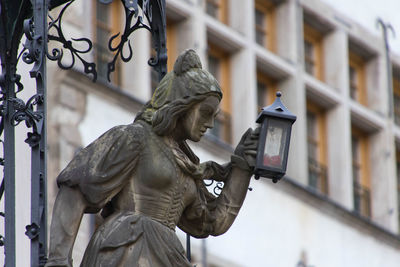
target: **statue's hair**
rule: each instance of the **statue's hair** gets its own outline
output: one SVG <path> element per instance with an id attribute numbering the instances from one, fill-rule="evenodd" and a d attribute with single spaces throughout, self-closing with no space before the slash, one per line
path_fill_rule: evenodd
<path id="1" fill-rule="evenodd" d="M 215 96 L 221 101 L 222 93 L 219 84 L 211 74 L 202 68 L 201 62 L 199 57 L 194 50 L 188 49 L 181 54 L 175 62 L 173 71 L 167 74 L 161 81 L 155 91 L 151 100 L 145 104 L 143 108 L 136 117 L 134 121 L 143 120 L 151 124 L 155 133 L 159 135 L 167 135 L 172 133 L 176 126 L 180 117 L 197 103 L 201 102 L 207 97 L 211 95 Z"/>
<path id="2" fill-rule="evenodd" d="M 176 100 L 169 104 L 156 111 L 153 116 L 152 121 L 152 126 L 155 133 L 161 136 L 170 135 L 176 127 L 179 120 L 183 115 L 195 105 L 199 103 L 205 99 L 209 96 L 213 95 L 217 96 L 216 93 L 211 92 L 208 94 L 193 96 L 188 98 L 180 99 Z"/>
<path id="3" fill-rule="evenodd" d="M 174 71 L 175 75 L 179 76 L 194 68 L 202 69 L 202 65 L 199 57 L 193 49 L 188 49 L 178 57 L 174 65 Z"/>

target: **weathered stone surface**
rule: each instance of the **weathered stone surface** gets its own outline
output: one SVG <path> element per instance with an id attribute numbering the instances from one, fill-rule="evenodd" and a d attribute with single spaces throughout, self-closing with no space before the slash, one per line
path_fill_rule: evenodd
<path id="1" fill-rule="evenodd" d="M 105 219 L 95 232 L 86 250 L 81 266 L 191 266 L 175 233 L 176 226 L 195 237 L 202 238 L 212 235 L 221 235 L 229 229 L 237 215 L 246 195 L 254 163 L 254 157 L 249 155 L 257 149 L 257 134 L 250 130 L 244 135 L 235 152 L 232 162 L 222 166 L 214 162 L 199 163 L 199 160 L 187 144 L 185 140 L 199 141 L 207 129 L 213 127 L 215 117 L 222 94 L 216 80 L 207 72 L 201 69 L 201 63 L 196 53 L 192 50 L 187 50 L 178 59 L 173 72 L 167 75 L 157 89 L 150 103 L 145 106 L 132 124 L 112 128 L 88 146 L 77 153 L 56 179 L 60 189 L 54 206 L 50 237 L 50 249 L 49 260 L 46 266 L 72 266 L 71 253 L 83 214 L 100 212 Z M 203 179 L 213 179 L 226 182 L 219 197 L 212 196 L 205 187 Z M 66 138 L 66 147 L 77 138 L 72 131 L 71 136 Z M 67 133 L 68 129 L 61 129 L 62 136 Z"/>

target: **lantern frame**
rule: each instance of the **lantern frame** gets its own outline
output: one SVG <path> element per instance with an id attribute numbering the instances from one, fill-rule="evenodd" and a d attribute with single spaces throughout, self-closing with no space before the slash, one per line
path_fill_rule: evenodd
<path id="1" fill-rule="evenodd" d="M 275 184 L 280 179 L 285 175 L 287 166 L 289 146 L 290 148 L 291 131 L 293 123 L 296 121 L 297 117 L 286 108 L 281 101 L 280 98 L 282 96 L 281 92 L 277 92 L 275 101 L 272 105 L 262 108 L 262 110 L 258 116 L 256 122 L 261 124 L 256 160 L 256 165 L 254 170 L 255 178 L 258 179 L 261 177 L 272 179 Z M 281 139 L 281 145 L 285 144 L 283 153 L 283 157 L 281 160 L 281 168 L 264 165 L 264 161 L 265 145 L 268 132 L 268 128 L 271 122 L 272 121 L 279 121 L 286 124 L 285 126 L 286 136 L 284 139 Z"/>

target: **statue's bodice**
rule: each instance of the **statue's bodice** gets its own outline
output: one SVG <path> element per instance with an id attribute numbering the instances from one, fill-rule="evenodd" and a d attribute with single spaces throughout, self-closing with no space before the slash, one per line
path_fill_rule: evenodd
<path id="1" fill-rule="evenodd" d="M 177 164 L 171 149 L 162 137 L 150 133 L 142 150 L 136 169 L 128 183 L 116 197 L 113 203 L 114 207 L 118 210 L 134 211 L 136 213 L 145 215 L 163 224 L 174 230 L 186 206 L 192 202 L 196 196 L 197 190 L 195 182 L 188 174 L 184 173 Z"/>

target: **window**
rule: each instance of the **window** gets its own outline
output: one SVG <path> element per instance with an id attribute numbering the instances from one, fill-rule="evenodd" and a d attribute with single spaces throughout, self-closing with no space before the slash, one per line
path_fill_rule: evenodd
<path id="1" fill-rule="evenodd" d="M 256 0 L 255 5 L 255 37 L 256 43 L 272 51 L 275 51 L 275 19 L 274 6 L 270 2 L 263 0 L 265 1 Z"/>
<path id="2" fill-rule="evenodd" d="M 349 51 L 349 81 L 350 97 L 354 100 L 364 105 L 368 104 L 367 103 L 366 98 L 366 94 L 365 71 L 365 62 L 363 58 L 351 51 Z"/>
<path id="3" fill-rule="evenodd" d="M 229 55 L 218 47 L 212 44 L 209 44 L 208 59 L 208 69 L 211 74 L 217 79 L 221 87 L 223 93 L 223 97 L 222 101 L 220 105 L 220 111 L 216 118 L 214 128 L 210 129 L 210 133 L 216 136 L 227 143 L 231 143 L 231 107 L 230 84 L 230 78 Z"/>
<path id="4" fill-rule="evenodd" d="M 275 13 L 274 7 L 270 2 L 266 1 L 256 0 L 255 3 L 254 17 L 255 19 L 255 35 L 256 43 L 274 52 L 275 52 Z"/>
<path id="5" fill-rule="evenodd" d="M 167 58 L 168 56 L 167 65 L 167 70 L 168 72 L 172 71 L 175 62 L 178 55 L 177 54 L 177 46 L 176 42 L 177 38 L 177 24 L 167 18 L 166 26 L 167 48 Z M 152 66 L 150 75 L 151 85 L 152 95 L 159 83 L 159 75 L 157 71 Z M 156 52 L 152 44 L 152 38 L 150 35 L 150 57 L 154 57 L 156 56 Z"/>
<path id="6" fill-rule="evenodd" d="M 370 200 L 370 185 L 369 168 L 368 170 L 369 162 L 369 158 L 368 137 L 362 132 L 358 129 L 353 127 L 352 130 L 352 164 L 353 186 L 354 210 L 360 215 L 367 217 L 371 217 Z"/>
<path id="7" fill-rule="evenodd" d="M 395 122 L 399 127 L 400 125 L 400 73 L 399 75 L 398 73 L 393 75 L 393 92 L 394 116 Z"/>
<path id="8" fill-rule="evenodd" d="M 323 80 L 323 76 L 322 45 L 322 34 L 307 24 L 304 24 L 304 53 L 305 71 L 309 74 L 320 80 Z"/>
<path id="9" fill-rule="evenodd" d="M 229 0 L 206 0 L 206 13 L 211 16 L 220 21 L 226 24 L 228 23 L 227 15 L 227 1 Z"/>
<path id="10" fill-rule="evenodd" d="M 396 162 L 397 180 L 397 191 L 398 209 L 398 220 L 399 234 L 400 232 L 400 148 L 398 148 L 398 150 L 396 152 Z"/>
<path id="11" fill-rule="evenodd" d="M 274 81 L 269 77 L 262 73 L 262 72 L 258 71 L 257 74 L 257 113 L 259 113 L 262 108 L 266 106 L 270 105 L 274 102 L 275 98 L 275 94 L 277 90 Z"/>
<path id="12" fill-rule="evenodd" d="M 120 8 L 119 4 L 115 1 L 109 4 L 103 4 L 98 1 L 94 0 L 93 2 L 96 8 L 94 10 L 94 41 L 95 61 L 97 69 L 98 78 L 107 80 L 108 64 L 112 59 L 114 55 L 108 48 L 109 41 L 110 37 L 116 34 L 121 31 L 119 19 L 120 17 Z M 115 67 L 115 71 L 111 75 L 111 82 L 118 85 L 120 84 L 120 80 L 119 61 L 116 61 Z M 114 44 L 120 41 L 120 36 L 114 40 Z"/>
<path id="13" fill-rule="evenodd" d="M 150 71 L 150 81 L 151 93 L 154 94 L 154 92 L 156 89 L 159 83 L 159 75 L 155 68 L 151 66 Z M 155 58 L 156 56 L 156 52 L 154 48 L 153 49 L 152 40 L 153 42 L 151 35 L 150 37 L 150 58 Z M 168 43 L 168 40 L 167 41 Z"/>
<path id="14" fill-rule="evenodd" d="M 326 163 L 327 161 L 326 156 L 327 152 L 326 151 L 326 131 L 325 112 L 320 107 L 309 101 L 307 103 L 307 133 L 308 167 L 308 183 L 310 187 L 314 188 L 320 192 L 324 194 L 328 194 L 328 189 L 327 170 Z"/>
<path id="15" fill-rule="evenodd" d="M 177 55 L 177 42 L 176 44 L 177 36 L 177 24 L 172 21 L 168 19 L 167 20 L 166 34 L 167 36 L 167 54 L 168 58 L 167 65 L 168 72 L 172 71 Z"/>

